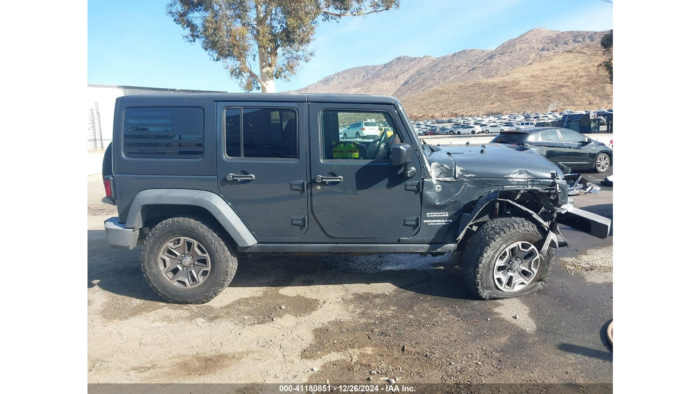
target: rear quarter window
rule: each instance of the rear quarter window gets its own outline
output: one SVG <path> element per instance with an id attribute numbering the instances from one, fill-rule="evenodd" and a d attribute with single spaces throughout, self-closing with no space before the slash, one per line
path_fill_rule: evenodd
<path id="1" fill-rule="evenodd" d="M 501 133 L 496 136 L 492 142 L 497 143 L 515 144 L 520 143 L 525 141 L 529 135 L 528 133 L 514 133 Z"/>
<path id="2" fill-rule="evenodd" d="M 150 108 L 130 108 L 125 111 L 123 136 L 124 156 L 132 158 L 192 159 L 202 158 L 203 150 L 203 138 L 204 118 L 202 109 L 195 107 L 152 107 Z"/>

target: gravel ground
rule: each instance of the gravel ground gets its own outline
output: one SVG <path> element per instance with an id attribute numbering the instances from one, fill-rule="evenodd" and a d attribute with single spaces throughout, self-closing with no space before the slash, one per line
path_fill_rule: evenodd
<path id="1" fill-rule="evenodd" d="M 88 383 L 322 383 L 329 382 L 384 383 L 388 377 L 400 383 L 612 383 L 612 352 L 603 338 L 604 327 L 612 317 L 612 236 L 603 241 L 564 227 L 563 232 L 572 247 L 559 250 L 548 286 L 533 295 L 506 301 L 475 301 L 462 284 L 457 256 L 424 257 L 409 255 L 383 255 L 359 257 L 299 256 L 239 256 L 239 271 L 228 289 L 210 303 L 201 306 L 175 305 L 162 302 L 144 281 L 139 267 L 140 247 L 131 252 L 108 248 L 102 222 L 116 213 L 113 206 L 101 203 L 103 193 L 100 175 L 88 176 Z M 576 196 L 574 205 L 612 218 L 612 188 L 604 187 L 600 194 Z M 605 177 L 586 173 L 589 180 L 598 181 Z"/>

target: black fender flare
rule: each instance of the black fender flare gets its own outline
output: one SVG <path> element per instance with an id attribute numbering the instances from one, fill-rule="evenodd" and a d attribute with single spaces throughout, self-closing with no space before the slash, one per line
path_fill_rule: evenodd
<path id="1" fill-rule="evenodd" d="M 239 247 L 248 247 L 257 244 L 257 240 L 228 203 L 220 196 L 212 192 L 199 190 L 179 189 L 152 189 L 139 192 L 134 199 L 129 210 L 125 225 L 126 228 L 137 230 L 143 227 L 142 208 L 151 205 L 187 205 L 201 207 L 209 212 L 229 234 Z"/>
<path id="2" fill-rule="evenodd" d="M 524 213 L 532 216 L 536 224 L 542 227 L 547 234 L 540 251 L 541 254 L 546 255 L 550 244 L 554 244 L 554 248 L 559 248 L 559 243 L 557 237 L 559 230 L 556 224 L 556 220 L 552 223 L 547 223 L 535 212 L 511 200 L 507 199 L 499 198 L 500 189 L 493 189 L 480 199 L 473 209 L 471 213 L 463 213 L 460 218 L 457 242 L 459 243 L 466 234 L 467 230 L 474 224 L 491 219 L 491 214 L 494 210 L 495 205 L 499 202 L 504 202 L 512 205 Z"/>

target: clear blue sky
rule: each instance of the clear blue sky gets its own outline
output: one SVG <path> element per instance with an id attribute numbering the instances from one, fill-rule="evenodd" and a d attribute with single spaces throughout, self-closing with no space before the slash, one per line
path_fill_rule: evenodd
<path id="1" fill-rule="evenodd" d="M 317 54 L 289 82 L 277 81 L 277 91 L 301 88 L 331 74 L 353 67 L 385 63 L 398 56 L 441 56 L 469 48 L 492 49 L 509 39 L 516 37 L 533 28 L 542 27 L 557 30 L 584 30 L 599 31 L 612 29 L 612 5 L 599 0 L 402 0 L 401 9 L 359 18 L 348 18 L 338 23 L 333 22 L 321 23 L 316 32 L 316 39 L 312 46 Z M 198 44 L 189 44 L 182 38 L 183 30 L 166 15 L 165 8 L 168 0 L 88 0 L 88 83 L 241 92 L 237 82 L 230 79 L 222 64 L 213 62 Z"/>

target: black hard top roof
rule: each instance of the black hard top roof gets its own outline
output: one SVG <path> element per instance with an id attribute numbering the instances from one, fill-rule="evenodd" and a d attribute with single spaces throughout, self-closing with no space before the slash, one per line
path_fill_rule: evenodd
<path id="1" fill-rule="evenodd" d="M 259 102 L 314 102 L 337 103 L 361 103 L 384 104 L 400 104 L 396 98 L 389 96 L 370 95 L 358 94 L 325 94 L 271 93 L 185 93 L 181 94 L 152 94 L 130 95 L 120 97 L 119 100 L 123 102 L 164 101 L 180 102 L 195 101 L 215 101 L 238 102 L 242 101 Z"/>

